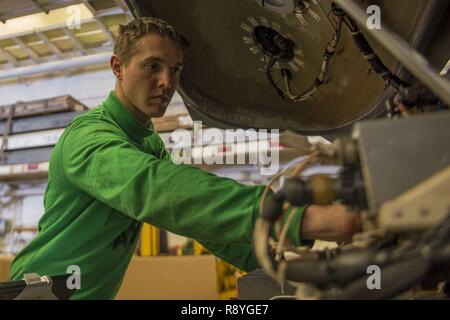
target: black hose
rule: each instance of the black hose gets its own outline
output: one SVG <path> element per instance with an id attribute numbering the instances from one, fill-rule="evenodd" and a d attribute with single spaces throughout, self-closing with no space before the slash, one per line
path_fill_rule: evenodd
<path id="1" fill-rule="evenodd" d="M 429 261 L 420 257 L 416 257 L 416 258 L 385 266 L 380 269 L 380 275 L 381 279 L 380 284 L 380 288 L 375 288 L 369 289 L 369 278 L 372 274 L 368 274 L 355 281 L 336 294 L 329 295 L 324 298 L 326 300 L 346 300 L 350 299 L 373 300 L 391 299 L 408 290 L 420 281 L 428 271 L 430 266 Z"/>
<path id="2" fill-rule="evenodd" d="M 310 260 L 300 259 L 287 262 L 285 278 L 297 282 L 311 283 L 320 286 L 335 284 L 341 286 L 345 285 L 359 278 L 366 273 L 367 266 L 374 263 L 375 250 L 370 248 L 366 249 L 361 249 L 343 252 L 336 257 L 332 259 Z"/>
<path id="3" fill-rule="evenodd" d="M 381 75 L 388 85 L 395 89 L 397 91 L 399 91 L 401 87 L 407 87 L 410 85 L 402 80 L 388 69 L 378 56 L 373 50 L 366 38 L 360 31 L 354 20 L 349 17 L 350 16 L 345 16 L 345 22 L 353 38 L 356 45 L 364 57 L 368 62 L 375 73 Z"/>

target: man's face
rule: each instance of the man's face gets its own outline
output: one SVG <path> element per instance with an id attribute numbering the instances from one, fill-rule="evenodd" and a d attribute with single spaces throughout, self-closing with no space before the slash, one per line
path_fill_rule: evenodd
<path id="1" fill-rule="evenodd" d="M 160 117 L 164 114 L 171 99 L 176 90 L 179 83 L 181 70 L 183 66 L 183 53 L 179 46 L 171 39 L 155 34 L 150 34 L 140 39 L 136 53 L 126 65 L 120 64 L 120 76 L 118 81 L 122 95 L 122 100 L 138 119 L 145 123 L 151 118 L 156 117 Z M 112 62 L 112 66 L 114 71 L 113 59 L 113 55 Z"/>

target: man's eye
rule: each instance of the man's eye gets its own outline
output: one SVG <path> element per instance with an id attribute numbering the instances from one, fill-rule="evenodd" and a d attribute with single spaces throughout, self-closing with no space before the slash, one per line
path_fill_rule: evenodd
<path id="1" fill-rule="evenodd" d="M 173 67 L 172 69 L 172 73 L 175 75 L 179 75 L 181 73 L 182 69 L 181 67 L 177 66 L 178 67 Z"/>
<path id="2" fill-rule="evenodd" d="M 158 71 L 160 67 L 158 63 L 152 62 L 153 63 L 149 63 L 146 65 L 149 70 L 155 72 L 153 71 Z"/>

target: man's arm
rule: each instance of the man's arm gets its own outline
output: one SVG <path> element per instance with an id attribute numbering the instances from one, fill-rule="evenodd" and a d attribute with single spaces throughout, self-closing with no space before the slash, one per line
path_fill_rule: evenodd
<path id="1" fill-rule="evenodd" d="M 73 128 L 63 137 L 61 151 L 61 162 L 65 173 L 69 181 L 89 195 L 122 213 L 136 220 L 150 223 L 160 228 L 191 238 L 214 242 L 251 246 L 253 227 L 258 214 L 258 202 L 264 186 L 246 186 L 231 179 L 219 177 L 197 168 L 183 165 L 177 165 L 166 159 L 162 160 L 155 156 L 144 152 L 126 138 L 122 137 L 110 126 L 100 123 L 94 125 L 82 125 Z M 298 234 L 298 229 L 293 232 Z"/>
<path id="2" fill-rule="evenodd" d="M 224 259 L 245 270 L 251 270 L 256 265 L 252 248 L 252 235 L 255 221 L 258 215 L 258 204 L 264 186 L 245 186 L 233 180 L 219 177 L 197 168 L 174 164 L 168 159 L 161 159 L 140 150 L 129 141 L 112 131 L 109 126 L 98 126 L 84 126 L 73 128 L 64 138 L 61 155 L 61 162 L 68 179 L 82 190 L 120 212 L 136 220 L 147 222 L 166 230 L 191 238 L 198 239 L 211 251 Z M 298 210 L 292 221 L 292 225 L 287 236 L 295 246 L 300 244 L 299 227 L 308 235 L 302 239 L 317 238 L 327 230 L 319 220 L 323 218 L 328 220 L 333 216 L 321 214 L 321 210 L 309 210 L 303 222 L 307 225 L 302 227 L 302 210 Z M 321 233 L 315 233 L 317 228 Z"/>

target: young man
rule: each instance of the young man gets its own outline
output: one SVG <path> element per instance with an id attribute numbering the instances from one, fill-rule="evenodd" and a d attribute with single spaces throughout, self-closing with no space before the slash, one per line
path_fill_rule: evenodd
<path id="1" fill-rule="evenodd" d="M 246 186 L 229 179 L 221 178 L 197 168 L 173 164 L 160 138 L 153 130 L 151 118 L 163 115 L 178 85 L 183 65 L 184 42 L 179 34 L 164 21 L 142 17 L 121 28 L 110 63 L 116 80 L 115 88 L 100 106 L 75 119 L 65 131 L 53 151 L 50 163 L 48 184 L 44 199 L 45 213 L 39 223 L 39 233 L 24 250 L 19 253 L 12 264 L 10 274 L 11 281 L 21 279 L 24 273 L 35 272 L 42 275 L 65 275 L 69 266 L 77 266 L 80 271 L 81 287 L 71 298 L 110 299 L 115 297 L 135 248 L 142 223 L 147 222 L 160 228 L 198 240 L 214 254 L 248 272 L 258 266 L 252 251 L 252 231 L 258 212 L 258 205 L 264 186 Z M 339 206 L 321 207 L 310 206 L 307 210 L 299 209 L 289 231 L 289 238 L 298 246 L 303 239 L 348 240 L 359 227 L 358 217 Z"/>

